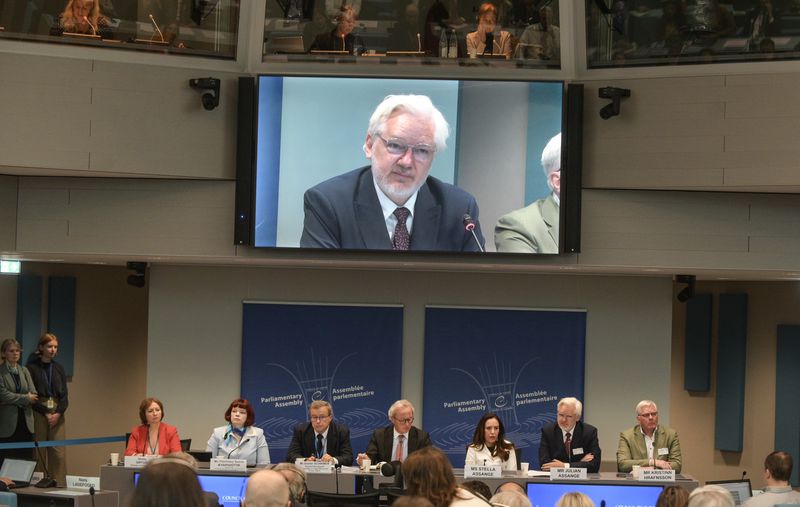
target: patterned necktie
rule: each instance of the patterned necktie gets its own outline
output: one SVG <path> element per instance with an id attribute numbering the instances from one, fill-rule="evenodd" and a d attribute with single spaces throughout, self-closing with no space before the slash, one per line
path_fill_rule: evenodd
<path id="1" fill-rule="evenodd" d="M 410 244 L 410 236 L 406 225 L 406 221 L 411 212 L 406 207 L 397 207 L 393 213 L 397 219 L 397 224 L 395 228 L 393 239 L 393 250 L 409 250 Z"/>
<path id="2" fill-rule="evenodd" d="M 567 462 L 569 462 L 571 458 L 571 433 L 567 432 L 565 436 L 566 438 L 565 442 L 565 446 L 567 457 Z"/>
<path id="3" fill-rule="evenodd" d="M 396 452 L 395 461 L 403 461 L 403 447 L 405 436 L 401 434 L 402 435 L 398 435 L 397 449 Z M 401 208 L 404 209 L 406 208 Z"/>
<path id="4" fill-rule="evenodd" d="M 320 459 L 323 455 L 323 436 L 320 434 L 317 435 L 316 452 L 316 457 Z"/>

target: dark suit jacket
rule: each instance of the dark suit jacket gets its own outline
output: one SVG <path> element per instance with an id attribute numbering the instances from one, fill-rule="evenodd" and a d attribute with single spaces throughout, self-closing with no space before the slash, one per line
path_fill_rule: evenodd
<path id="1" fill-rule="evenodd" d="M 305 222 L 299 246 L 317 248 L 378 249 L 392 250 L 392 246 L 375 189 L 370 165 L 327 180 L 306 191 L 304 198 Z M 434 251 L 480 251 L 471 234 L 464 229 L 463 214 L 469 214 L 476 222 L 475 232 L 482 246 L 484 241 L 478 221 L 478 207 L 473 195 L 430 176 L 419 190 L 415 206 L 410 249 Z"/>
<path id="2" fill-rule="evenodd" d="M 540 465 L 557 459 L 563 462 L 569 462 L 571 467 L 587 468 L 587 473 L 598 473 L 601 460 L 601 451 L 596 428 L 579 420 L 573 430 L 571 447 L 573 451 L 572 457 L 567 457 L 563 439 L 563 432 L 556 422 L 550 423 L 544 426 L 541 431 L 541 438 L 539 450 Z M 588 462 L 580 462 L 584 455 L 590 453 L 594 455 L 593 460 Z M 581 453 L 575 454 L 574 450 L 583 449 Z"/>
<path id="3" fill-rule="evenodd" d="M 349 429 L 345 426 L 332 421 L 328 430 L 326 448 L 326 452 L 337 460 L 339 464 L 348 466 L 352 464 L 353 460 L 353 454 L 350 439 Z M 287 452 L 287 462 L 293 463 L 298 458 L 307 458 L 314 455 L 316 445 L 315 438 L 315 432 L 310 422 L 297 425 L 294 429 L 293 437 Z"/>
<path id="4" fill-rule="evenodd" d="M 391 462 L 394 458 L 392 455 L 393 437 L 394 439 L 393 426 L 389 426 L 384 428 L 380 428 L 374 431 L 368 444 L 366 453 L 369 457 L 372 463 L 387 462 Z M 418 449 L 433 445 L 428 433 L 422 430 L 412 426 L 408 434 L 408 453 L 410 454 Z"/>

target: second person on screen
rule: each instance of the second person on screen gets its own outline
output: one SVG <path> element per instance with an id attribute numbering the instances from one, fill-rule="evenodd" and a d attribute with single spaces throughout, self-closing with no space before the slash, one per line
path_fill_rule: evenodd
<path id="1" fill-rule="evenodd" d="M 465 464 L 477 465 L 502 464 L 504 470 L 517 470 L 517 462 L 514 444 L 505 439 L 505 430 L 502 422 L 497 414 L 490 412 L 484 415 L 478 423 L 473 438 L 472 443 L 468 446 L 465 460 Z"/>
<path id="2" fill-rule="evenodd" d="M 245 399 L 235 399 L 225 412 L 225 419 L 229 424 L 214 429 L 207 443 L 207 451 L 211 452 L 213 457 L 236 459 L 246 459 L 248 466 L 265 465 L 270 463 L 269 449 L 262 429 L 254 426 L 255 414 L 251 404 Z"/>

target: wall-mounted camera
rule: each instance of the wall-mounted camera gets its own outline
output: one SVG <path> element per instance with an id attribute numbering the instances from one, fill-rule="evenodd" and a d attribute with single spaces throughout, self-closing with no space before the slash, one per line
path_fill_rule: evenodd
<path id="1" fill-rule="evenodd" d="M 629 89 L 618 88 L 609 86 L 601 88 L 598 91 L 599 98 L 610 99 L 613 101 L 602 108 L 599 113 L 601 117 L 605 120 L 620 114 L 621 100 L 623 98 L 629 97 L 631 93 Z"/>
<path id="2" fill-rule="evenodd" d="M 219 105 L 220 95 L 220 88 L 221 84 L 220 79 L 210 77 L 206 78 L 198 78 L 190 79 L 189 84 L 191 88 L 210 92 L 202 94 L 201 101 L 204 108 L 209 111 L 214 109 Z"/>

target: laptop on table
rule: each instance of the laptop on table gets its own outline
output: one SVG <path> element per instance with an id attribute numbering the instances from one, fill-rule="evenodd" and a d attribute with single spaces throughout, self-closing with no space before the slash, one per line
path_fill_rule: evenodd
<path id="1" fill-rule="evenodd" d="M 37 463 L 36 461 L 31 461 L 15 459 L 5 459 L 0 470 L 0 476 L 9 478 L 14 482 L 8 488 L 20 488 L 29 486 Z"/>

